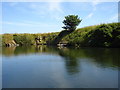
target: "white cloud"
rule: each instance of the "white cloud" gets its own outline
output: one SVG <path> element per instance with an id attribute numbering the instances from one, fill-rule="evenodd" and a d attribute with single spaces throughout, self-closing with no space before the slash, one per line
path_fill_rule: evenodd
<path id="1" fill-rule="evenodd" d="M 93 0 L 92 4 L 93 8 L 93 11 L 97 11 L 96 10 L 97 5 L 102 3 L 101 0 Z"/>
<path id="2" fill-rule="evenodd" d="M 90 3 L 92 3 L 93 10 L 90 14 L 85 17 L 85 19 L 91 18 L 94 14 L 94 13 L 96 10 L 98 4 L 102 3 L 101 0 L 94 0 Z"/>
<path id="3" fill-rule="evenodd" d="M 46 17 L 44 16 L 49 15 L 50 18 L 55 18 L 56 20 L 60 20 L 62 14 L 63 16 L 64 12 L 62 9 L 61 5 L 61 1 L 59 0 L 59 2 L 44 2 L 43 4 L 35 3 L 30 3 L 28 7 L 28 8 L 32 9 L 31 12 L 33 14 L 40 15 L 40 17 Z"/>
<path id="4" fill-rule="evenodd" d="M 12 7 L 17 5 L 19 3 L 17 2 L 10 2 L 9 5 L 12 6 Z"/>
<path id="5" fill-rule="evenodd" d="M 30 26 L 30 24 L 17 22 L 11 22 L 5 21 L 7 22 L 2 22 L 2 24 L 12 25 L 23 26 Z"/>
<path id="6" fill-rule="evenodd" d="M 91 18 L 93 15 L 93 13 L 90 13 L 87 17 L 87 18 Z"/>
<path id="7" fill-rule="evenodd" d="M 118 14 L 114 14 L 113 16 L 109 17 L 108 18 L 106 21 L 106 23 L 113 22 L 118 22 Z"/>
<path id="8" fill-rule="evenodd" d="M 49 8 L 47 8 L 51 11 L 63 12 L 60 5 L 60 2 L 49 2 Z"/>
<path id="9" fill-rule="evenodd" d="M 95 6 L 101 3 L 100 1 L 102 0 L 93 0 L 92 4 L 94 5 L 92 6 Z"/>
<path id="10" fill-rule="evenodd" d="M 32 3 L 32 5 L 31 3 L 29 7 L 33 9 L 37 9 L 39 7 L 37 5 Z"/>
<path id="11" fill-rule="evenodd" d="M 51 2 L 53 1 L 45 2 L 28 2 L 24 3 L 16 2 L 10 2 L 9 5 L 11 6 L 15 6 L 16 9 L 20 12 L 25 13 L 29 13 L 33 15 L 33 16 L 37 16 L 43 18 L 45 18 L 47 14 L 47 17 L 48 15 L 50 19 L 54 19 L 58 21 L 60 21 L 60 19 L 64 17 L 61 16 L 64 16 L 64 12 L 61 5 L 62 0 L 57 0 L 57 2 Z"/>
<path id="12" fill-rule="evenodd" d="M 42 4 L 38 3 L 31 3 L 28 5 L 28 9 L 29 8 L 33 9 L 37 11 L 40 10 L 38 11 L 51 12 L 56 12 L 54 11 L 58 12 L 62 12 L 62 9 L 60 4 L 61 4 L 60 0 L 58 1 L 60 2 L 43 2 Z"/>
<path id="13" fill-rule="evenodd" d="M 85 17 L 85 19 L 88 19 L 92 17 L 94 13 L 92 11 L 90 14 Z"/>
<path id="14" fill-rule="evenodd" d="M 59 21 L 64 18 L 61 16 L 64 16 L 64 12 L 62 8 L 61 3 L 63 1 L 59 0 L 58 1 L 60 2 L 48 2 L 48 10 L 50 17 L 56 19 L 58 21 Z"/>
<path id="15" fill-rule="evenodd" d="M 100 0 L 93 0 L 91 3 L 93 8 L 92 12 L 88 14 L 85 18 L 86 19 L 87 19 L 91 18 L 94 14 L 94 13 L 96 10 L 97 5 L 101 3 Z"/>
<path id="16" fill-rule="evenodd" d="M 2 24 L 3 24 L 7 25 L 5 24 L 10 25 L 21 26 L 34 27 L 49 27 L 58 26 L 54 24 L 49 23 L 51 24 L 41 22 L 37 22 L 29 21 L 17 22 L 13 22 L 5 21 L 7 22 L 2 22 Z"/>
<path id="17" fill-rule="evenodd" d="M 110 18 L 110 21 L 113 21 L 118 20 L 118 14 L 116 14 Z"/>

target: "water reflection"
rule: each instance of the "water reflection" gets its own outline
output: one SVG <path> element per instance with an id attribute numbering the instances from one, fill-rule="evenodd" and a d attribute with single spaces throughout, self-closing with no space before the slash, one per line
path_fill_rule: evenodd
<path id="1" fill-rule="evenodd" d="M 23 47 L 3 47 L 2 53 L 3 57 L 3 87 L 6 88 L 51 88 L 55 87 L 62 88 L 83 88 L 87 87 L 88 88 L 94 88 L 92 87 L 99 88 L 114 88 L 118 87 L 118 71 L 120 56 L 119 57 L 120 49 L 116 48 L 110 48 L 112 49 L 104 48 L 64 48 L 66 47 L 62 48 L 43 46 L 25 46 Z"/>
<path id="2" fill-rule="evenodd" d="M 28 55 L 26 54 L 42 53 L 46 53 L 56 55 L 62 56 L 60 57 L 64 58 L 67 71 L 72 74 L 79 72 L 80 67 L 79 63 L 80 65 L 80 59 L 83 58 L 88 58 L 89 62 L 93 63 L 103 68 L 109 67 L 116 68 L 116 70 L 119 65 L 120 55 L 119 57 L 120 49 L 118 48 L 110 48 L 112 49 L 104 48 L 78 48 L 80 49 L 74 48 L 59 48 L 55 47 L 39 46 L 25 46 L 21 47 L 3 47 L 2 54 L 4 56 L 10 57 L 11 56 L 16 56 L 24 54 Z"/>
<path id="3" fill-rule="evenodd" d="M 72 53 L 69 50 L 68 48 L 58 49 L 57 51 L 58 51 L 58 53 L 62 57 L 64 58 L 65 61 L 65 65 L 68 72 L 71 74 L 75 74 L 75 73 L 78 73 L 80 70 L 79 70 L 80 68 L 79 68 L 79 61 L 78 61 L 78 57 L 75 56 L 75 55 L 72 55 Z M 74 54 L 74 53 L 73 53 Z"/>

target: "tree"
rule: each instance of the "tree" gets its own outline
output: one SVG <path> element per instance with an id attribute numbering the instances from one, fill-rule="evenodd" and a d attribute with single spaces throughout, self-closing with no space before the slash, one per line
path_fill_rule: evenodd
<path id="1" fill-rule="evenodd" d="M 56 45 L 62 40 L 62 38 L 71 33 L 75 30 L 76 30 L 76 28 L 82 20 L 80 19 L 79 19 L 78 15 L 67 15 L 69 16 L 65 16 L 65 20 L 63 22 L 65 26 L 61 27 L 66 30 L 60 32 L 58 36 L 53 40 L 51 44 Z"/>
<path id="2" fill-rule="evenodd" d="M 64 21 L 63 22 L 65 26 L 63 27 L 62 28 L 66 30 L 74 31 L 79 24 L 82 20 L 78 18 L 78 15 L 69 15 L 67 16 L 66 16 Z"/>

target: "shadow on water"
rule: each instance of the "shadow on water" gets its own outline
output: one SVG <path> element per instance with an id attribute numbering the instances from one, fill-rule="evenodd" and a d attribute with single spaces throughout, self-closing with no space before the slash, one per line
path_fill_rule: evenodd
<path id="1" fill-rule="evenodd" d="M 120 48 L 78 48 L 80 49 L 76 48 L 59 48 L 55 47 L 41 46 L 24 46 L 22 47 L 3 47 L 2 54 L 2 55 L 7 57 L 14 56 L 23 55 L 23 54 L 25 55 L 34 54 L 38 53 L 37 54 L 41 53 L 48 54 L 57 55 L 63 58 L 65 63 L 66 68 L 69 73 L 72 74 L 78 73 L 80 70 L 80 59 L 83 58 L 90 60 L 88 61 L 95 64 L 103 68 L 109 67 L 112 68 L 116 68 L 116 70 L 119 66 L 120 54 L 119 56 L 120 50 Z"/>

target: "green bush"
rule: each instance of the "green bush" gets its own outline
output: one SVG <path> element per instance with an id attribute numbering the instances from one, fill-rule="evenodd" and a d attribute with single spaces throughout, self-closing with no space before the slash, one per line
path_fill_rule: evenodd
<path id="1" fill-rule="evenodd" d="M 97 47 L 95 46 L 100 47 L 105 47 L 103 46 L 108 47 L 110 46 L 110 42 L 112 38 L 112 27 L 110 27 L 110 26 L 106 24 L 103 24 L 101 25 L 95 29 L 95 30 L 90 32 L 91 36 L 90 34 L 89 41 L 89 43 L 88 43 L 90 46 Z"/>
<path id="2" fill-rule="evenodd" d="M 35 43 L 35 39 L 33 35 L 29 34 L 20 34 L 18 35 L 12 35 L 14 36 L 14 40 L 17 44 L 24 45 L 31 45 Z"/>
<path id="3" fill-rule="evenodd" d="M 91 26 L 86 27 L 77 29 L 77 30 L 72 33 L 64 38 L 63 37 L 63 41 L 67 41 L 69 45 L 76 46 L 76 45 L 79 46 L 95 47 L 120 47 L 119 34 L 120 36 L 120 23 L 111 23 L 107 24 L 103 24 Z"/>
<path id="4" fill-rule="evenodd" d="M 111 47 L 120 47 L 120 24 L 118 24 L 118 26 L 113 30 L 112 35 L 113 35 L 111 43 Z"/>

